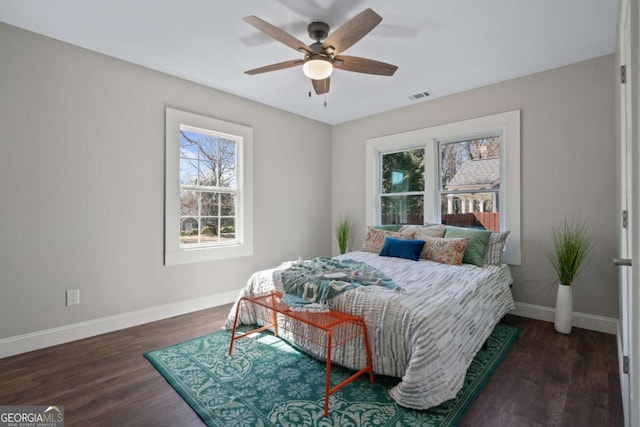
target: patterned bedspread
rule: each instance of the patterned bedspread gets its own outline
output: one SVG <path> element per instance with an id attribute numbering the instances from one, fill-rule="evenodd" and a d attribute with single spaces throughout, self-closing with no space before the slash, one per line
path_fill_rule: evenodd
<path id="1" fill-rule="evenodd" d="M 390 392 L 391 397 L 402 406 L 419 409 L 426 409 L 453 398 L 462 387 L 465 373 L 473 358 L 500 319 L 515 306 L 504 272 L 500 267 L 481 268 L 471 265 L 453 266 L 427 261 L 414 261 L 380 256 L 366 252 L 351 252 L 335 258 L 364 262 L 383 272 L 401 288 L 400 292 L 376 286 L 361 287 L 337 296 L 328 302 L 331 308 L 363 318 L 367 324 L 375 373 L 403 378 Z M 255 272 L 238 297 L 260 294 L 283 288 L 275 273 L 284 267 Z M 350 344 L 338 347 L 332 351 L 332 361 L 352 369 L 359 369 L 367 363 L 361 340 L 352 340 Z M 319 358 L 323 357 L 324 349 L 290 333 L 282 336 Z M 255 311 L 243 309 L 238 323 L 255 324 L 257 319 Z M 235 304 L 224 327 L 231 329 L 236 309 Z"/>

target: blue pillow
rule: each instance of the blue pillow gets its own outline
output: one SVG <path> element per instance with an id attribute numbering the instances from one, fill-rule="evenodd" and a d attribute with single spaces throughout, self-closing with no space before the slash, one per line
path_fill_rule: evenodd
<path id="1" fill-rule="evenodd" d="M 410 240 L 398 239 L 390 237 L 386 237 L 383 247 L 379 255 L 382 256 L 403 258 L 418 261 L 420 257 L 425 241 L 423 240 Z"/>

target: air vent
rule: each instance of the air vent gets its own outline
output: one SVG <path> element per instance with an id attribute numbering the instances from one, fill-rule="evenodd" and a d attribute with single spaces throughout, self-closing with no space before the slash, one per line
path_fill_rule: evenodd
<path id="1" fill-rule="evenodd" d="M 409 99 L 414 100 L 425 98 L 430 96 L 431 94 L 430 92 L 426 91 L 424 92 L 419 93 L 409 96 Z"/>

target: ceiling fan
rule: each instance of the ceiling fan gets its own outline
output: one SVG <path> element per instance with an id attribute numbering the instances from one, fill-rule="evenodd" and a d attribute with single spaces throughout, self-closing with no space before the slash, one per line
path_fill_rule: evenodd
<path id="1" fill-rule="evenodd" d="M 299 52 L 304 53 L 304 58 L 269 65 L 245 71 L 245 73 L 251 75 L 274 71 L 302 65 L 304 74 L 311 79 L 316 94 L 320 95 L 329 92 L 330 76 L 334 68 L 347 71 L 386 76 L 392 76 L 398 67 L 394 65 L 369 59 L 352 56 L 340 55 L 361 39 L 382 21 L 382 17 L 369 8 L 349 20 L 329 36 L 329 25 L 323 22 L 312 22 L 307 28 L 309 36 L 316 41 L 309 46 L 288 33 L 253 15 L 243 18 L 243 20 L 269 36 Z"/>

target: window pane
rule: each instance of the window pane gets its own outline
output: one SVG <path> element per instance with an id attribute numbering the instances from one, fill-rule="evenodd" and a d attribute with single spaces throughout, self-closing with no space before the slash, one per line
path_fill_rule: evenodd
<path id="1" fill-rule="evenodd" d="M 216 186 L 215 175 L 215 162 L 211 162 L 207 160 L 202 160 L 202 158 L 199 162 L 199 180 L 198 185 L 203 186 Z"/>
<path id="2" fill-rule="evenodd" d="M 180 209 L 181 213 L 180 224 L 180 244 L 189 244 L 198 243 L 198 192 L 190 191 L 181 191 L 180 196 Z"/>
<path id="3" fill-rule="evenodd" d="M 180 242 L 181 245 L 197 244 L 199 240 L 198 237 L 198 222 L 196 218 L 190 217 L 181 217 Z"/>
<path id="4" fill-rule="evenodd" d="M 218 216 L 219 212 L 218 205 L 219 195 L 216 193 L 203 192 L 201 198 L 201 216 Z"/>
<path id="5" fill-rule="evenodd" d="M 181 131 L 179 136 L 180 148 L 180 156 L 185 158 L 194 159 L 198 159 L 198 153 L 197 134 L 187 131 Z"/>
<path id="6" fill-rule="evenodd" d="M 198 169 L 197 160 L 184 158 L 180 157 L 180 185 L 196 185 L 198 174 Z"/>
<path id="7" fill-rule="evenodd" d="M 218 185 L 216 177 L 217 177 L 217 167 L 218 149 L 217 138 L 210 135 L 201 135 L 200 142 L 200 180 L 199 185 L 204 186 L 209 186 L 213 187 Z"/>
<path id="8" fill-rule="evenodd" d="M 441 190 L 462 190 L 498 189 L 500 185 L 500 136 L 495 137 L 481 138 L 451 143 L 440 144 L 440 158 Z"/>
<path id="9" fill-rule="evenodd" d="M 223 139 L 219 139 L 219 153 L 218 160 L 222 162 L 231 163 L 235 163 L 236 149 L 236 145 L 235 141 L 232 141 Z"/>
<path id="10" fill-rule="evenodd" d="M 231 240 L 235 239 L 235 218 L 222 218 L 221 223 L 220 236 L 221 240 Z"/>
<path id="11" fill-rule="evenodd" d="M 388 154 L 382 155 L 382 193 L 388 193 L 408 192 L 417 191 L 424 191 L 424 148 L 423 148 Z"/>
<path id="12" fill-rule="evenodd" d="M 217 140 L 218 140 L 215 136 L 202 134 L 204 135 L 199 135 L 200 161 L 216 162 L 218 155 L 218 147 Z"/>
<path id="13" fill-rule="evenodd" d="M 220 200 L 221 216 L 235 216 L 235 195 L 228 193 L 220 193 Z"/>
<path id="14" fill-rule="evenodd" d="M 236 188 L 236 171 L 235 164 L 225 163 L 219 163 L 219 186 L 227 188 Z"/>
<path id="15" fill-rule="evenodd" d="M 197 192 L 191 191 L 180 191 L 180 216 L 192 216 L 194 217 L 198 215 L 198 205 Z"/>
<path id="16" fill-rule="evenodd" d="M 444 224 L 465 227 L 481 228 L 497 232 L 500 231 L 499 216 L 498 208 L 499 204 L 499 194 L 496 192 L 487 192 L 483 193 L 447 194 L 441 194 L 441 222 Z"/>
<path id="17" fill-rule="evenodd" d="M 412 195 L 410 196 L 383 196 L 381 199 L 381 225 L 392 224 L 424 224 L 424 195 Z"/>
<path id="18" fill-rule="evenodd" d="M 218 241 L 218 222 L 217 218 L 203 218 L 201 221 L 201 227 L 200 243 L 210 243 Z"/>

